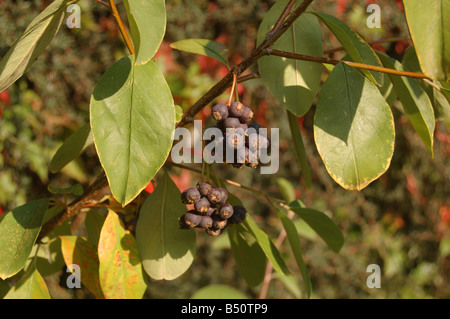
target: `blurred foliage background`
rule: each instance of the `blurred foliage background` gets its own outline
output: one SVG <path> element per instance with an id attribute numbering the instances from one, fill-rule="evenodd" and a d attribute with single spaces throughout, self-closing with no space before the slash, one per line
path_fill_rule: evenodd
<path id="1" fill-rule="evenodd" d="M 346 191 L 336 184 L 327 173 L 314 145 L 312 124 L 315 106 L 300 121 L 314 185 L 306 190 L 291 142 L 285 111 L 269 94 L 259 78 L 239 85 L 240 100 L 253 108 L 257 121 L 264 126 L 280 128 L 280 169 L 276 175 L 261 175 L 249 168 L 236 169 L 223 165 L 215 167 L 216 174 L 281 198 L 277 178 L 287 179 L 295 188 L 296 195 L 308 206 L 322 211 L 331 217 L 342 230 L 346 239 L 340 254 L 333 253 L 302 221 L 295 220 L 302 242 L 303 251 L 313 286 L 313 298 L 450 298 L 450 158 L 449 119 L 438 122 L 435 134 L 435 155 L 432 159 L 404 114 L 393 106 L 396 128 L 395 152 L 388 172 L 361 192 Z M 48 172 L 49 161 L 66 137 L 89 120 L 89 99 L 95 84 L 108 67 L 127 52 L 113 19 L 107 10 L 93 0 L 81 0 L 81 29 L 70 29 L 63 25 L 58 35 L 28 73 L 6 91 L 0 93 L 0 210 L 7 211 L 32 199 L 49 196 L 48 185 L 67 186 L 77 183 L 87 186 L 101 169 L 94 148 L 90 147 L 81 157 L 56 174 Z M 172 51 L 169 43 L 186 38 L 206 38 L 225 43 L 230 50 L 230 64 L 236 64 L 253 49 L 259 24 L 274 1 L 185 0 L 167 0 L 167 36 L 155 58 L 165 74 L 178 105 L 186 110 L 228 71 L 210 58 Z M 200 233 L 198 237 L 198 250 L 194 263 L 184 275 L 173 281 L 150 281 L 147 298 L 189 298 L 199 289 L 210 284 L 226 284 L 241 291 L 251 298 L 258 298 L 262 286 L 249 288 L 237 270 L 226 235 L 213 239 Z M 366 41 L 408 35 L 401 1 L 373 0 L 317 0 L 313 4 L 314 9 L 335 15 L 360 33 Z M 0 56 L 4 55 L 29 22 L 52 1 L 5 0 L 0 2 Z M 260 226 L 275 240 L 283 227 L 276 214 L 262 198 L 231 186 L 229 190 L 238 195 Z M 295 277 L 286 280 L 274 275 L 267 294 L 268 298 L 305 298 L 301 277 L 287 243 L 283 243 L 280 249 Z M 90 294 L 84 289 L 77 291 L 65 289 L 59 284 L 66 275 L 62 265 L 45 279 L 54 298 L 90 298 Z M 173 168 L 171 176 L 181 190 L 193 185 L 200 179 L 198 174 Z M 368 29 L 366 8 L 371 2 L 381 6 L 382 28 Z M 366 285 L 368 264 L 379 264 L 382 272 L 381 289 L 369 289 Z M 374 47 L 400 59 L 410 45 L 408 41 L 380 44 Z M 80 214 L 71 225 L 73 234 L 83 234 L 82 219 L 87 214 Z M 325 49 L 338 47 L 339 43 L 323 28 Z M 198 116 L 208 126 L 213 125 L 208 106 Z M 227 101 L 229 95 L 225 94 L 213 102 Z M 126 20 L 123 4 L 118 9 Z M 339 52 L 333 55 L 338 58 L 344 54 Z M 257 71 L 254 65 L 248 72 Z"/>

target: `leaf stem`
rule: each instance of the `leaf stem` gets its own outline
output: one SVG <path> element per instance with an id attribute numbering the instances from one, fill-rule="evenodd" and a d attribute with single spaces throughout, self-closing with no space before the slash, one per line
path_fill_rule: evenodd
<path id="1" fill-rule="evenodd" d="M 116 7 L 114 0 L 109 0 L 110 8 L 118 26 L 120 31 L 131 54 L 134 55 L 135 51 L 130 39 L 126 31 L 122 21 Z"/>
<path id="2" fill-rule="evenodd" d="M 376 66 L 360 63 L 348 61 L 333 59 L 325 57 L 317 57 L 300 54 L 277 50 L 268 47 L 265 51 L 266 55 L 270 55 L 283 57 L 293 59 L 306 61 L 318 63 L 324 63 L 336 65 L 340 63 L 344 63 L 355 68 L 370 70 L 385 73 L 415 78 L 425 79 L 429 78 L 425 74 L 421 73 L 404 71 L 400 71 L 393 69 Z"/>

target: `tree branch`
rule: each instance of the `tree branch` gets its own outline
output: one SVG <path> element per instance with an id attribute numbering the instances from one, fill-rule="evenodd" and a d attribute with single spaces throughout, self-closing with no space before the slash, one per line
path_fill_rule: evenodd
<path id="1" fill-rule="evenodd" d="M 294 23 L 296 19 L 304 13 L 309 5 L 314 1 L 312 0 L 304 0 L 286 19 L 277 29 L 272 29 L 266 36 L 263 42 L 251 52 L 249 56 L 240 63 L 231 69 L 229 73 L 223 78 L 185 112 L 182 116 L 181 120 L 178 122 L 177 127 L 181 127 L 193 121 L 195 115 L 203 109 L 208 104 L 225 91 L 232 84 L 233 78 L 233 74 L 240 75 L 249 67 L 265 54 L 265 50 L 275 43 L 288 28 Z M 290 6 L 291 2 L 286 6 Z"/>
<path id="2" fill-rule="evenodd" d="M 135 51 L 130 39 L 126 31 L 122 21 L 115 5 L 114 0 L 109 0 L 110 8 L 118 26 L 121 33 L 130 52 L 133 56 L 135 53 Z"/>
<path id="3" fill-rule="evenodd" d="M 266 55 L 270 55 L 283 57 L 287 58 L 320 63 L 326 63 L 336 65 L 342 62 L 346 64 L 355 68 L 370 70 L 385 73 L 415 78 L 425 79 L 429 78 L 425 74 L 421 73 L 414 72 L 400 71 L 393 69 L 376 66 L 360 63 L 348 61 L 334 59 L 323 57 L 316 57 L 293 53 L 267 48 L 265 51 Z"/>

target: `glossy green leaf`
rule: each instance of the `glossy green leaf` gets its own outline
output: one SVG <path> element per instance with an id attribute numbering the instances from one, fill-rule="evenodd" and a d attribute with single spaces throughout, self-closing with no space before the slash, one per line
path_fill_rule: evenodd
<path id="1" fill-rule="evenodd" d="M 159 182 L 153 193 L 146 199 L 141 208 L 136 228 L 136 239 L 141 255 L 142 263 L 145 270 L 150 277 L 157 280 L 172 280 L 177 278 L 187 271 L 193 261 L 196 250 L 196 235 L 194 230 L 186 230 L 180 229 L 178 219 L 183 214 L 187 211 L 186 206 L 179 200 L 182 195 L 167 173 L 165 173 Z"/>
<path id="2" fill-rule="evenodd" d="M 79 196 L 82 195 L 84 190 L 83 189 L 82 185 L 78 184 L 76 184 L 71 186 L 63 188 L 57 187 L 53 185 L 48 185 L 48 189 L 50 193 L 55 194 L 71 194 Z"/>
<path id="3" fill-rule="evenodd" d="M 305 61 L 284 58 L 276 56 L 266 56 L 258 59 L 258 68 L 262 79 L 271 94 L 291 112 L 297 116 L 302 116 L 309 110 L 319 89 L 322 70 L 322 65 Z M 312 15 L 301 15 L 293 24 L 274 44 L 272 48 L 278 50 L 313 56 L 323 56 L 322 32 L 317 18 Z M 263 41 L 267 34 L 273 27 L 281 13 L 287 5 L 288 0 L 278 0 L 265 15 L 258 29 L 257 46 Z M 296 1 L 295 8 L 302 2 Z"/>
<path id="4" fill-rule="evenodd" d="M 305 181 L 306 186 L 308 189 L 311 187 L 312 181 L 310 168 L 307 160 L 305 147 L 303 141 L 299 124 L 296 116 L 292 114 L 288 109 L 287 113 L 290 130 L 294 148 L 297 156 L 297 159 L 300 165 L 302 175 Z"/>
<path id="5" fill-rule="evenodd" d="M 215 59 L 223 63 L 229 68 L 228 59 L 228 49 L 224 44 L 216 42 L 211 40 L 205 39 L 186 39 L 171 43 L 170 46 L 174 49 L 186 52 L 207 56 Z"/>
<path id="6" fill-rule="evenodd" d="M 424 73 L 432 79 L 447 81 L 450 79 L 450 30 L 449 26 L 450 20 L 450 2 L 447 0 L 430 0 L 426 1 L 420 0 L 405 0 L 404 3 L 406 19 L 414 46 L 416 48 L 421 67 Z"/>
<path id="7" fill-rule="evenodd" d="M 48 46 L 58 31 L 64 17 L 66 5 L 70 0 L 55 0 L 35 18 L 28 26 L 25 31 L 14 43 L 8 51 L 3 57 L 0 62 L 0 92 L 7 88 L 22 76 L 26 72 L 27 72 L 35 61 Z"/>
<path id="8" fill-rule="evenodd" d="M 302 255 L 302 251 L 300 239 L 299 234 L 298 234 L 294 224 L 283 212 L 278 210 L 277 212 L 280 219 L 283 225 L 284 230 L 286 231 L 286 235 L 293 254 L 294 256 L 303 279 L 305 285 L 306 293 L 307 297 L 310 298 L 312 291 L 311 281 L 308 272 L 305 262 Z"/>
<path id="9" fill-rule="evenodd" d="M 247 299 L 247 297 L 240 291 L 234 288 L 227 285 L 217 284 L 213 284 L 201 288 L 195 292 L 191 299 Z"/>
<path id="10" fill-rule="evenodd" d="M 166 15 L 165 0 L 125 0 L 124 2 L 126 10 L 132 38 L 136 54 L 135 64 L 139 65 L 147 63 L 156 53 L 163 39 L 166 29 Z"/>
<path id="11" fill-rule="evenodd" d="M 280 253 L 269 237 L 253 220 L 248 214 L 243 224 L 244 228 L 252 234 L 271 263 L 276 271 L 284 275 L 289 275 L 290 273 Z"/>
<path id="12" fill-rule="evenodd" d="M 93 144 L 93 140 L 91 132 L 90 124 L 85 124 L 75 131 L 72 135 L 68 137 L 64 143 L 60 146 L 51 160 L 49 167 L 52 173 L 57 173 L 69 163 L 83 153 L 86 148 Z"/>
<path id="13" fill-rule="evenodd" d="M 433 108 L 430 100 L 428 96 L 417 80 L 413 78 L 394 75 L 389 75 L 395 90 L 402 104 L 404 110 L 414 128 L 424 143 L 430 153 L 433 155 L 433 138 L 435 126 L 435 120 Z M 391 58 L 379 51 L 378 54 L 385 67 L 395 69 L 400 71 L 404 71 L 402 64 L 396 60 Z"/>
<path id="14" fill-rule="evenodd" d="M 95 246 L 84 238 L 77 236 L 60 236 L 61 244 L 61 248 L 66 266 L 74 264 L 80 266 L 80 280 L 94 295 L 97 299 L 103 298 L 102 290 L 100 286 L 99 275 L 99 259 L 97 253 L 97 247 Z"/>
<path id="15" fill-rule="evenodd" d="M 341 230 L 339 228 L 328 216 L 321 212 L 313 209 L 307 208 L 297 201 L 295 201 L 289 205 L 292 211 L 305 221 L 325 242 L 328 246 L 331 249 L 335 252 L 339 252 L 344 243 L 344 237 Z"/>
<path id="16" fill-rule="evenodd" d="M 99 268 L 99 279 L 101 288 L 106 299 L 141 299 L 146 289 L 146 285 L 138 248 L 135 240 L 131 233 L 125 229 L 117 214 L 110 210 L 103 225 L 100 236 L 98 248 Z"/>
<path id="17" fill-rule="evenodd" d="M 88 240 L 96 246 L 98 246 L 98 244 L 100 233 L 106 217 L 98 212 L 93 210 L 90 210 L 86 215 L 85 221 L 85 225 L 87 233 Z"/>
<path id="18" fill-rule="evenodd" d="M 253 235 L 244 228 L 242 224 L 236 224 L 238 225 L 233 225 L 227 228 L 227 232 L 229 237 L 231 250 L 239 272 L 250 287 L 255 287 L 263 281 L 267 259 L 263 251 Z"/>
<path id="19" fill-rule="evenodd" d="M 388 168 L 394 151 L 395 131 L 393 117 L 391 110 L 376 86 L 350 66 L 340 63 L 334 69 L 323 86 L 319 96 L 314 121 L 314 138 L 320 155 L 330 176 L 345 189 L 354 190 L 361 190 L 384 173 Z"/>
<path id="20" fill-rule="evenodd" d="M 150 61 L 143 65 L 133 65 L 134 60 L 132 56 L 123 58 L 110 67 L 100 80 L 95 88 L 91 98 L 90 113 L 90 121 L 96 148 L 102 165 L 106 173 L 113 196 L 124 206 L 133 200 L 148 184 L 164 163 L 170 151 L 172 144 L 172 135 L 175 125 L 175 110 L 171 93 L 163 76 L 154 62 Z"/>
<path id="21" fill-rule="evenodd" d="M 31 266 L 24 274 L 19 280 L 9 291 L 5 296 L 4 299 L 51 299 L 47 286 L 44 280 L 40 274 L 35 267 Z"/>
<path id="22" fill-rule="evenodd" d="M 39 199 L 27 203 L 21 206 L 16 208 L 2 216 L 0 223 L 0 278 L 3 279 L 9 278 L 17 273 L 24 267 L 39 233 L 42 225 L 42 221 L 47 209 L 49 203 L 48 199 Z"/>
<path id="23" fill-rule="evenodd" d="M 315 15 L 319 17 L 336 37 L 345 49 L 354 62 L 358 62 L 381 67 L 382 65 L 374 50 L 354 31 L 346 24 L 337 18 L 322 12 L 314 12 Z M 362 70 L 363 72 L 371 81 L 379 86 L 383 86 L 383 74 L 379 72 L 366 70 Z"/>

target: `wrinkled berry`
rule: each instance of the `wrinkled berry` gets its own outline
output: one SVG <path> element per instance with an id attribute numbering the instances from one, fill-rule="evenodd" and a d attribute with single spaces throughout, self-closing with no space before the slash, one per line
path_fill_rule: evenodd
<path id="1" fill-rule="evenodd" d="M 215 216 L 213 219 L 212 229 L 213 228 L 220 229 L 224 229 L 227 225 L 227 219 L 224 219 L 218 216 Z"/>
<path id="2" fill-rule="evenodd" d="M 198 225 L 200 227 L 206 229 L 212 227 L 213 221 L 211 217 L 209 216 L 201 216 L 201 219 Z"/>
<path id="3" fill-rule="evenodd" d="M 223 188 L 217 187 L 212 189 L 210 194 L 208 196 L 209 201 L 214 204 L 223 204 L 227 201 L 228 197 L 227 191 Z"/>
<path id="4" fill-rule="evenodd" d="M 244 107 L 243 113 L 239 117 L 239 121 L 248 125 L 251 123 L 253 116 L 254 115 L 252 110 L 248 107 Z"/>
<path id="5" fill-rule="evenodd" d="M 202 216 L 201 216 L 197 214 L 196 215 L 194 211 L 190 211 L 186 213 L 180 218 L 184 218 L 184 222 L 189 228 L 193 228 L 197 226 L 201 221 Z"/>
<path id="6" fill-rule="evenodd" d="M 225 203 L 224 205 L 220 207 L 219 212 L 219 216 L 224 219 L 230 218 L 233 214 L 233 206 L 230 204 L 229 203 Z"/>
<path id="7" fill-rule="evenodd" d="M 237 118 L 241 116 L 244 110 L 245 106 L 241 103 L 239 101 L 235 101 L 237 102 L 232 103 L 229 108 L 229 115 L 233 117 Z"/>
<path id="8" fill-rule="evenodd" d="M 202 196 L 208 196 L 212 188 L 212 185 L 208 183 L 204 182 L 198 184 L 197 187 L 199 191 Z"/>
<path id="9" fill-rule="evenodd" d="M 215 228 L 211 227 L 212 228 L 208 228 L 205 230 L 208 235 L 214 237 L 218 236 L 219 235 L 220 235 L 222 230 L 220 229 Z"/>
<path id="10" fill-rule="evenodd" d="M 205 215 L 207 216 L 211 216 L 216 212 L 216 208 L 212 207 L 209 207 L 209 208 L 206 213 Z"/>
<path id="11" fill-rule="evenodd" d="M 190 188 L 182 192 L 181 197 L 183 203 L 186 204 L 191 204 L 195 202 L 199 199 L 200 199 L 201 195 L 197 188 L 193 187 L 194 188 Z"/>
<path id="12" fill-rule="evenodd" d="M 196 211 L 203 215 L 207 213 L 208 209 L 210 208 L 210 204 L 209 200 L 205 197 L 202 197 L 202 198 L 196 201 L 194 205 Z"/>
<path id="13" fill-rule="evenodd" d="M 229 113 L 228 111 L 228 107 L 224 104 L 216 104 L 212 109 L 212 115 L 216 121 L 221 121 L 227 118 Z"/>
<path id="14" fill-rule="evenodd" d="M 234 118 L 229 117 L 224 120 L 223 124 L 225 131 L 233 131 L 240 127 L 240 123 L 239 119 L 235 118 Z"/>

